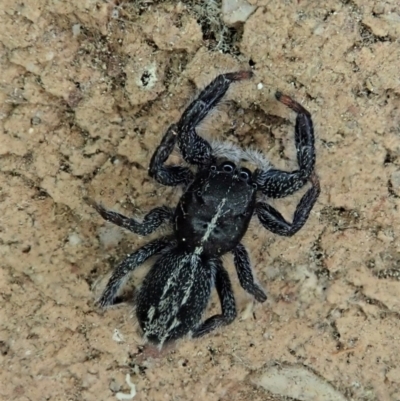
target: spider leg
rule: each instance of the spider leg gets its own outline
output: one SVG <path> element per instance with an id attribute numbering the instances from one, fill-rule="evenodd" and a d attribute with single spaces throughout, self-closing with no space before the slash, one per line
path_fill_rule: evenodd
<path id="1" fill-rule="evenodd" d="M 156 149 L 151 159 L 149 170 L 149 175 L 161 184 L 163 185 L 170 186 L 187 185 L 193 178 L 193 173 L 188 168 L 180 166 L 167 166 L 164 164 L 172 152 L 177 141 L 177 125 L 171 125 L 163 137 L 160 144 Z"/>
<path id="2" fill-rule="evenodd" d="M 263 289 L 254 281 L 254 277 L 252 272 L 250 260 L 248 253 L 246 249 L 242 244 L 238 244 L 236 248 L 232 251 L 234 256 L 234 262 L 236 270 L 238 275 L 239 281 L 243 289 L 250 294 L 259 302 L 266 302 L 267 297 Z"/>
<path id="3" fill-rule="evenodd" d="M 151 242 L 145 245 L 130 255 L 115 268 L 98 302 L 101 307 L 105 307 L 113 305 L 114 301 L 119 290 L 126 280 L 129 274 L 133 272 L 137 267 L 145 262 L 149 258 L 159 253 L 166 248 L 171 245 L 171 238 L 166 237 L 162 237 Z"/>
<path id="4" fill-rule="evenodd" d="M 164 222 L 173 220 L 174 211 L 170 208 L 166 206 L 154 208 L 144 217 L 142 223 L 132 218 L 129 218 L 119 213 L 107 210 L 101 205 L 96 203 L 91 199 L 86 198 L 86 202 L 98 212 L 103 219 L 116 225 L 142 236 L 145 236 L 153 232 Z"/>
<path id="5" fill-rule="evenodd" d="M 260 202 L 256 203 L 256 213 L 260 221 L 264 227 L 273 233 L 284 236 L 291 236 L 298 232 L 305 224 L 314 205 L 320 193 L 320 187 L 318 178 L 314 172 L 310 178 L 311 179 L 312 187 L 304 194 L 296 208 L 292 223 L 287 222 L 280 213 L 274 208 L 266 203 Z"/>
<path id="6" fill-rule="evenodd" d="M 248 79 L 252 76 L 252 71 L 238 71 L 240 72 L 222 74 L 218 76 L 207 86 L 202 90 L 196 100 L 191 103 L 184 112 L 180 120 L 177 125 L 178 139 L 178 145 L 184 160 L 188 163 L 200 166 L 210 165 L 214 162 L 214 158 L 212 154 L 212 148 L 208 141 L 197 135 L 195 128 L 220 101 L 227 91 L 233 82 Z"/>
<path id="7" fill-rule="evenodd" d="M 269 197 L 274 198 L 281 198 L 290 195 L 298 190 L 305 185 L 314 169 L 315 163 L 314 132 L 312 119 L 310 113 L 301 105 L 289 97 L 277 91 L 275 97 L 281 102 L 296 112 L 297 114 L 295 129 L 295 144 L 297 152 L 297 157 L 299 169 L 292 172 L 287 172 L 274 169 L 264 170 L 256 170 L 255 175 L 255 180 L 262 192 Z"/>
<path id="8" fill-rule="evenodd" d="M 211 266 L 215 271 L 215 284 L 220 301 L 222 310 L 222 314 L 215 315 L 207 319 L 196 328 L 192 334 L 192 338 L 200 337 L 208 333 L 221 326 L 230 324 L 235 319 L 237 314 L 234 296 L 229 276 L 222 264 L 221 260 L 216 259 L 209 262 Z"/>

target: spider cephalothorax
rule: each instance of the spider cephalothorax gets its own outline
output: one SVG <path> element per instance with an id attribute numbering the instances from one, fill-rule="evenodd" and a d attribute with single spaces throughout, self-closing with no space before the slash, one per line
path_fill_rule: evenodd
<path id="1" fill-rule="evenodd" d="M 261 153 L 219 142 L 211 144 L 197 134 L 195 128 L 220 101 L 232 82 L 251 78 L 252 72 L 242 71 L 219 75 L 199 95 L 184 112 L 179 122 L 169 127 L 152 157 L 148 174 L 163 185 L 183 187 L 184 192 L 176 208 L 164 206 L 153 209 L 144 218 L 142 222 L 105 209 L 91 200 L 92 205 L 104 219 L 140 235 L 148 235 L 164 223 L 171 224 L 173 234 L 154 240 L 128 256 L 114 271 L 99 301 L 102 307 L 112 305 L 122 284 L 135 268 L 154 255 L 159 255 L 145 278 L 136 300 L 136 312 L 139 323 L 147 339 L 161 346 L 165 342 L 190 334 L 194 337 L 202 336 L 220 326 L 231 323 L 236 318 L 236 309 L 230 279 L 222 264 L 221 257 L 231 251 L 241 286 L 259 302 L 264 302 L 267 298 L 263 290 L 254 279 L 248 254 L 241 241 L 254 214 L 266 229 L 278 235 L 290 236 L 302 229 L 320 192 L 318 179 L 314 172 L 315 159 L 313 125 L 310 113 L 289 97 L 277 92 L 276 98 L 297 113 L 295 140 L 299 169 L 292 172 L 275 170 Z M 257 197 L 258 192 L 269 198 L 280 198 L 290 195 L 305 185 L 309 180 L 312 184 L 297 206 L 292 223 L 287 222 L 277 210 Z M 222 313 L 202 321 L 202 316 L 207 306 L 214 285 L 220 298 Z M 192 171 L 189 167 L 164 164 L 177 144 L 184 161 L 196 168 Z M 253 172 L 241 166 L 240 162 L 251 162 L 256 168 Z"/>

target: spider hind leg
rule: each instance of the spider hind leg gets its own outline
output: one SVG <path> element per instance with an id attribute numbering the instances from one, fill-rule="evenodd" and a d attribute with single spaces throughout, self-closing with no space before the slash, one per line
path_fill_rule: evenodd
<path id="1" fill-rule="evenodd" d="M 210 265 L 215 269 L 215 285 L 220 301 L 222 310 L 222 314 L 215 315 L 207 319 L 196 328 L 192 333 L 193 338 L 201 337 L 222 326 L 227 325 L 233 322 L 237 314 L 235 300 L 229 276 L 222 264 L 221 260 L 216 260 L 210 261 Z"/>

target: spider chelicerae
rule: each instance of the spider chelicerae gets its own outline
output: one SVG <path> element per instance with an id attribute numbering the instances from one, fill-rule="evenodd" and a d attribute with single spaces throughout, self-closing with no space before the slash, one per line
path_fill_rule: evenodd
<path id="1" fill-rule="evenodd" d="M 210 143 L 196 133 L 196 128 L 223 97 L 233 82 L 249 79 L 252 75 L 248 70 L 218 75 L 184 111 L 180 120 L 168 128 L 150 161 L 149 175 L 162 185 L 183 187 L 183 193 L 176 208 L 165 206 L 156 207 L 147 214 L 141 222 L 106 209 L 92 201 L 88 201 L 104 219 L 144 237 L 153 232 L 164 223 L 172 225 L 172 234 L 155 239 L 128 256 L 116 267 L 98 302 L 101 307 L 113 305 L 120 289 L 131 272 L 152 256 L 158 256 L 145 278 L 136 298 L 136 313 L 138 321 L 146 339 L 161 346 L 167 341 L 174 340 L 189 334 L 193 337 L 200 337 L 223 325 L 231 324 L 237 313 L 230 278 L 222 263 L 221 257 L 230 251 L 233 255 L 234 263 L 241 286 L 259 302 L 264 302 L 268 297 L 254 278 L 248 253 L 241 241 L 248 228 L 250 220 L 256 215 L 261 225 L 273 233 L 284 236 L 292 236 L 303 227 L 320 193 L 319 181 L 314 171 L 315 157 L 313 125 L 310 113 L 290 97 L 277 92 L 275 98 L 297 113 L 295 129 L 295 142 L 297 153 L 298 169 L 291 172 L 276 170 L 258 150 L 244 149 L 229 143 L 218 142 Z M 265 202 L 265 198 L 281 198 L 293 194 L 308 182 L 312 184 L 298 203 L 291 223 L 285 220 L 280 212 Z M 201 321 L 214 286 L 217 291 L 223 312 Z M 165 164 L 176 145 L 187 165 L 169 165 Z M 255 166 L 254 172 L 242 166 L 245 162 Z"/>

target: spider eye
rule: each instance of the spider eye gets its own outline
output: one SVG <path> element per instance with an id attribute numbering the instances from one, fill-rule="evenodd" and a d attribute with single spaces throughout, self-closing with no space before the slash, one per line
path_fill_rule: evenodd
<path id="1" fill-rule="evenodd" d="M 231 162 L 227 162 L 223 164 L 222 169 L 224 172 L 228 173 L 232 173 L 234 171 L 235 167 L 235 165 Z"/>
<path id="2" fill-rule="evenodd" d="M 251 176 L 250 170 L 249 172 L 247 169 L 242 169 L 239 175 L 239 179 L 245 182 L 248 182 Z"/>
<path id="3" fill-rule="evenodd" d="M 214 165 L 212 165 L 210 169 L 212 170 L 210 171 L 216 171 L 217 169 L 218 168 Z"/>

